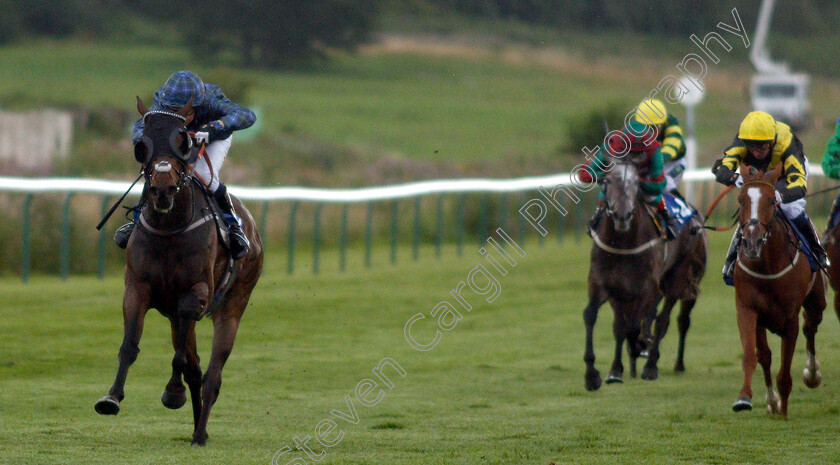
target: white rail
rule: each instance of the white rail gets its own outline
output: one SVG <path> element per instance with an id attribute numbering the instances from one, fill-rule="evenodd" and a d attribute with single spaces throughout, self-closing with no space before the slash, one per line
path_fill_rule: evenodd
<path id="1" fill-rule="evenodd" d="M 349 203 L 406 198 L 424 195 L 469 192 L 519 192 L 570 184 L 570 173 L 563 173 L 554 175 L 505 179 L 485 179 L 435 180 L 385 186 L 349 189 L 331 189 L 300 187 L 257 187 L 229 186 L 230 191 L 243 200 L 292 200 Z M 108 195 L 120 195 L 128 189 L 130 182 L 77 178 L 34 178 L 4 177 L 0 176 L 0 192 L 40 193 L 63 192 L 89 193 Z M 683 182 L 707 181 L 714 179 L 708 167 L 684 173 Z M 823 172 L 819 166 L 811 166 L 810 176 L 822 176 Z M 142 192 L 142 185 L 138 183 L 132 190 L 131 194 L 138 195 Z"/>

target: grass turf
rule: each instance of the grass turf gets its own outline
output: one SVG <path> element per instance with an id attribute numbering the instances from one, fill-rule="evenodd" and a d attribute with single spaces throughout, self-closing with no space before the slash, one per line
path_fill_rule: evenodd
<path id="1" fill-rule="evenodd" d="M 235 348 L 226 368 L 221 395 L 210 417 L 208 446 L 190 448 L 192 422 L 189 407 L 173 412 L 162 407 L 158 398 L 169 376 L 172 352 L 167 321 L 155 312 L 148 314 L 139 359 L 130 370 L 121 412 L 116 418 L 96 415 L 92 403 L 107 392 L 116 370 L 116 355 L 122 337 L 120 277 L 99 280 L 77 276 L 64 283 L 52 278 L 36 278 L 26 286 L 13 279 L 0 280 L 0 333 L 4 335 L 0 353 L 0 463 L 57 463 L 120 464 L 212 463 L 267 464 L 281 447 L 307 435 L 334 409 L 348 412 L 345 395 L 353 397 L 359 424 L 337 421 L 343 433 L 340 443 L 327 450 L 322 463 L 353 464 L 686 463 L 830 463 L 840 461 L 840 450 L 833 439 L 840 404 L 838 323 L 829 309 L 816 342 L 825 382 L 816 391 L 806 390 L 799 377 L 804 364 L 804 338 L 800 338 L 793 367 L 794 383 L 788 422 L 765 414 L 760 374 L 755 377 L 755 411 L 736 414 L 729 410 L 741 384 L 740 347 L 735 323 L 733 290 L 722 285 L 718 272 L 729 237 L 713 235 L 712 251 L 688 340 L 685 375 L 674 375 L 676 324 L 665 340 L 657 382 L 626 378 L 624 385 L 606 385 L 593 394 L 583 390 L 583 323 L 589 242 L 545 240 L 540 246 L 533 239 L 521 244 L 527 255 L 500 280 L 501 292 L 492 304 L 466 289 L 463 294 L 474 307 L 431 351 L 418 352 L 407 345 L 402 328 L 415 313 L 428 314 L 478 264 L 490 265 L 470 246 L 460 258 L 453 248 L 445 248 L 439 261 L 431 248 L 421 249 L 420 260 L 387 265 L 388 248 L 377 248 L 373 267 L 340 274 L 326 257 L 320 274 L 284 275 L 282 257 L 272 255 L 243 320 Z M 354 388 L 385 357 L 393 358 L 406 372 L 405 378 L 389 372 L 394 386 L 375 407 L 366 407 L 355 401 Z M 604 306 L 596 330 L 597 366 L 605 374 L 612 357 L 611 311 Z M 204 368 L 209 357 L 210 323 L 200 322 L 198 340 Z M 412 331 L 417 339 L 432 339 L 434 318 L 416 322 Z M 300 451 L 277 460 L 282 465 L 297 457 L 314 464 Z M 777 370 L 779 339 L 770 338 Z M 308 442 L 317 453 L 323 449 L 313 439 Z"/>

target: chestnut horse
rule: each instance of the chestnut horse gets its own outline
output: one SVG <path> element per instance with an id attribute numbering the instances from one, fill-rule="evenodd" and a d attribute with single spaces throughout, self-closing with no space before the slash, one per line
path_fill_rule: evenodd
<path id="1" fill-rule="evenodd" d="M 262 243 L 251 215 L 238 199 L 234 199 L 235 208 L 243 220 L 242 226 L 250 241 L 250 252 L 236 263 L 229 262 L 228 253 L 219 240 L 207 196 L 192 176 L 192 165 L 198 152 L 184 126 L 192 101 L 175 113 L 147 110 L 138 97 L 136 106 L 146 122 L 142 140 L 135 147 L 135 157 L 142 163 L 148 192 L 138 225 L 132 233 L 126 252 L 125 289 L 123 302 L 124 338 L 119 351 L 119 366 L 115 381 L 108 394 L 95 404 L 97 413 L 116 415 L 120 409 L 128 368 L 137 358 L 146 312 L 153 307 L 170 320 L 172 338 L 175 354 L 172 363 L 172 375 L 161 397 L 164 406 L 177 410 L 186 403 L 184 380 L 190 388 L 194 422 L 193 445 L 203 445 L 207 439 L 206 427 L 210 411 L 219 394 L 222 369 L 231 352 L 240 320 L 261 272 L 263 257 Z M 210 361 L 203 378 L 196 348 L 195 323 L 208 313 L 212 316 L 214 331 Z M 223 295 L 218 292 L 220 281 L 228 274 L 229 289 Z"/>
<path id="2" fill-rule="evenodd" d="M 636 377 L 636 361 L 643 345 L 639 337 L 648 314 L 664 296 L 665 302 L 662 309 L 655 319 L 656 323 L 647 361 L 642 374 L 643 379 L 652 380 L 658 378 L 659 345 L 669 326 L 671 310 L 678 300 L 682 303 L 678 320 L 680 336 L 675 372 L 684 371 L 685 338 L 690 325 L 690 313 L 695 304 L 699 292 L 698 285 L 705 271 L 707 251 L 707 239 L 705 230 L 701 229 L 702 218 L 695 217 L 690 225 L 686 225 L 675 240 L 664 243 L 654 219 L 639 198 L 639 177 L 637 169 L 632 163 L 617 162 L 604 179 L 604 192 L 607 214 L 597 229 L 592 230 L 593 244 L 588 282 L 589 303 L 583 313 L 586 330 L 586 345 L 584 359 L 586 365 L 585 386 L 588 391 L 598 390 L 602 382 L 599 371 L 595 367 L 595 355 L 593 347 L 593 331 L 599 309 L 608 299 L 614 312 L 613 331 L 615 339 L 614 359 L 606 383 L 623 382 L 622 345 L 627 340 L 631 366 L 631 376 Z"/>
<path id="3" fill-rule="evenodd" d="M 742 363 L 744 374 L 743 388 L 732 407 L 735 411 L 752 410 L 752 396 L 751 381 L 757 363 L 761 364 L 767 391 L 766 398 L 768 411 L 787 417 L 788 400 L 792 387 L 791 364 L 798 335 L 800 308 L 805 307 L 803 333 L 806 338 L 807 359 L 803 377 L 805 385 L 815 389 L 821 381 L 814 340 L 826 303 L 826 286 L 823 272 L 814 272 L 798 247 L 798 242 L 790 224 L 782 218 L 776 198 L 775 183 L 783 173 L 781 162 L 771 173 L 759 171 L 754 174 L 744 164 L 740 168 L 744 182 L 739 197 L 742 237 L 734 273 L 734 280 L 738 327 L 744 355 Z M 778 392 L 774 391 L 771 373 L 771 353 L 767 341 L 767 329 L 782 338 L 781 366 L 775 381 Z"/>

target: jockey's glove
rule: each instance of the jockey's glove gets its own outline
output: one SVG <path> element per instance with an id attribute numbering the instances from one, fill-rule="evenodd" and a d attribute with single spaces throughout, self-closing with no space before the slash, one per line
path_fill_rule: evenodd
<path id="1" fill-rule="evenodd" d="M 721 164 L 717 170 L 715 174 L 716 180 L 720 183 L 729 186 L 735 184 L 738 178 L 738 174 L 730 169 L 726 165 Z"/>
<path id="2" fill-rule="evenodd" d="M 209 144 L 219 139 L 219 135 L 221 131 L 217 124 L 220 126 L 222 125 L 217 122 L 209 122 L 211 123 L 206 123 L 199 127 L 195 134 L 195 138 L 197 143 L 205 143 Z"/>
<path id="3" fill-rule="evenodd" d="M 776 189 L 779 193 L 781 198 L 781 202 L 786 204 L 792 202 L 796 201 L 805 197 L 806 192 L 805 188 L 800 186 L 791 188 L 789 188 L 784 180 L 781 180 L 776 183 Z"/>

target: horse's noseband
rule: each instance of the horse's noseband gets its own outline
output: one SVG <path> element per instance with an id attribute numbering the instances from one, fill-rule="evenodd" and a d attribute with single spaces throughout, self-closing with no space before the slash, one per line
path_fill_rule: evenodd
<path id="1" fill-rule="evenodd" d="M 163 173 L 168 174 L 175 182 L 175 175 L 173 174 L 174 168 L 172 164 L 168 161 L 164 160 L 153 164 L 153 169 L 147 174 L 150 179 L 154 174 Z M 176 195 L 189 181 L 192 175 L 187 173 L 187 168 L 185 165 L 184 168 L 178 171 L 178 181 L 176 184 Z"/>

